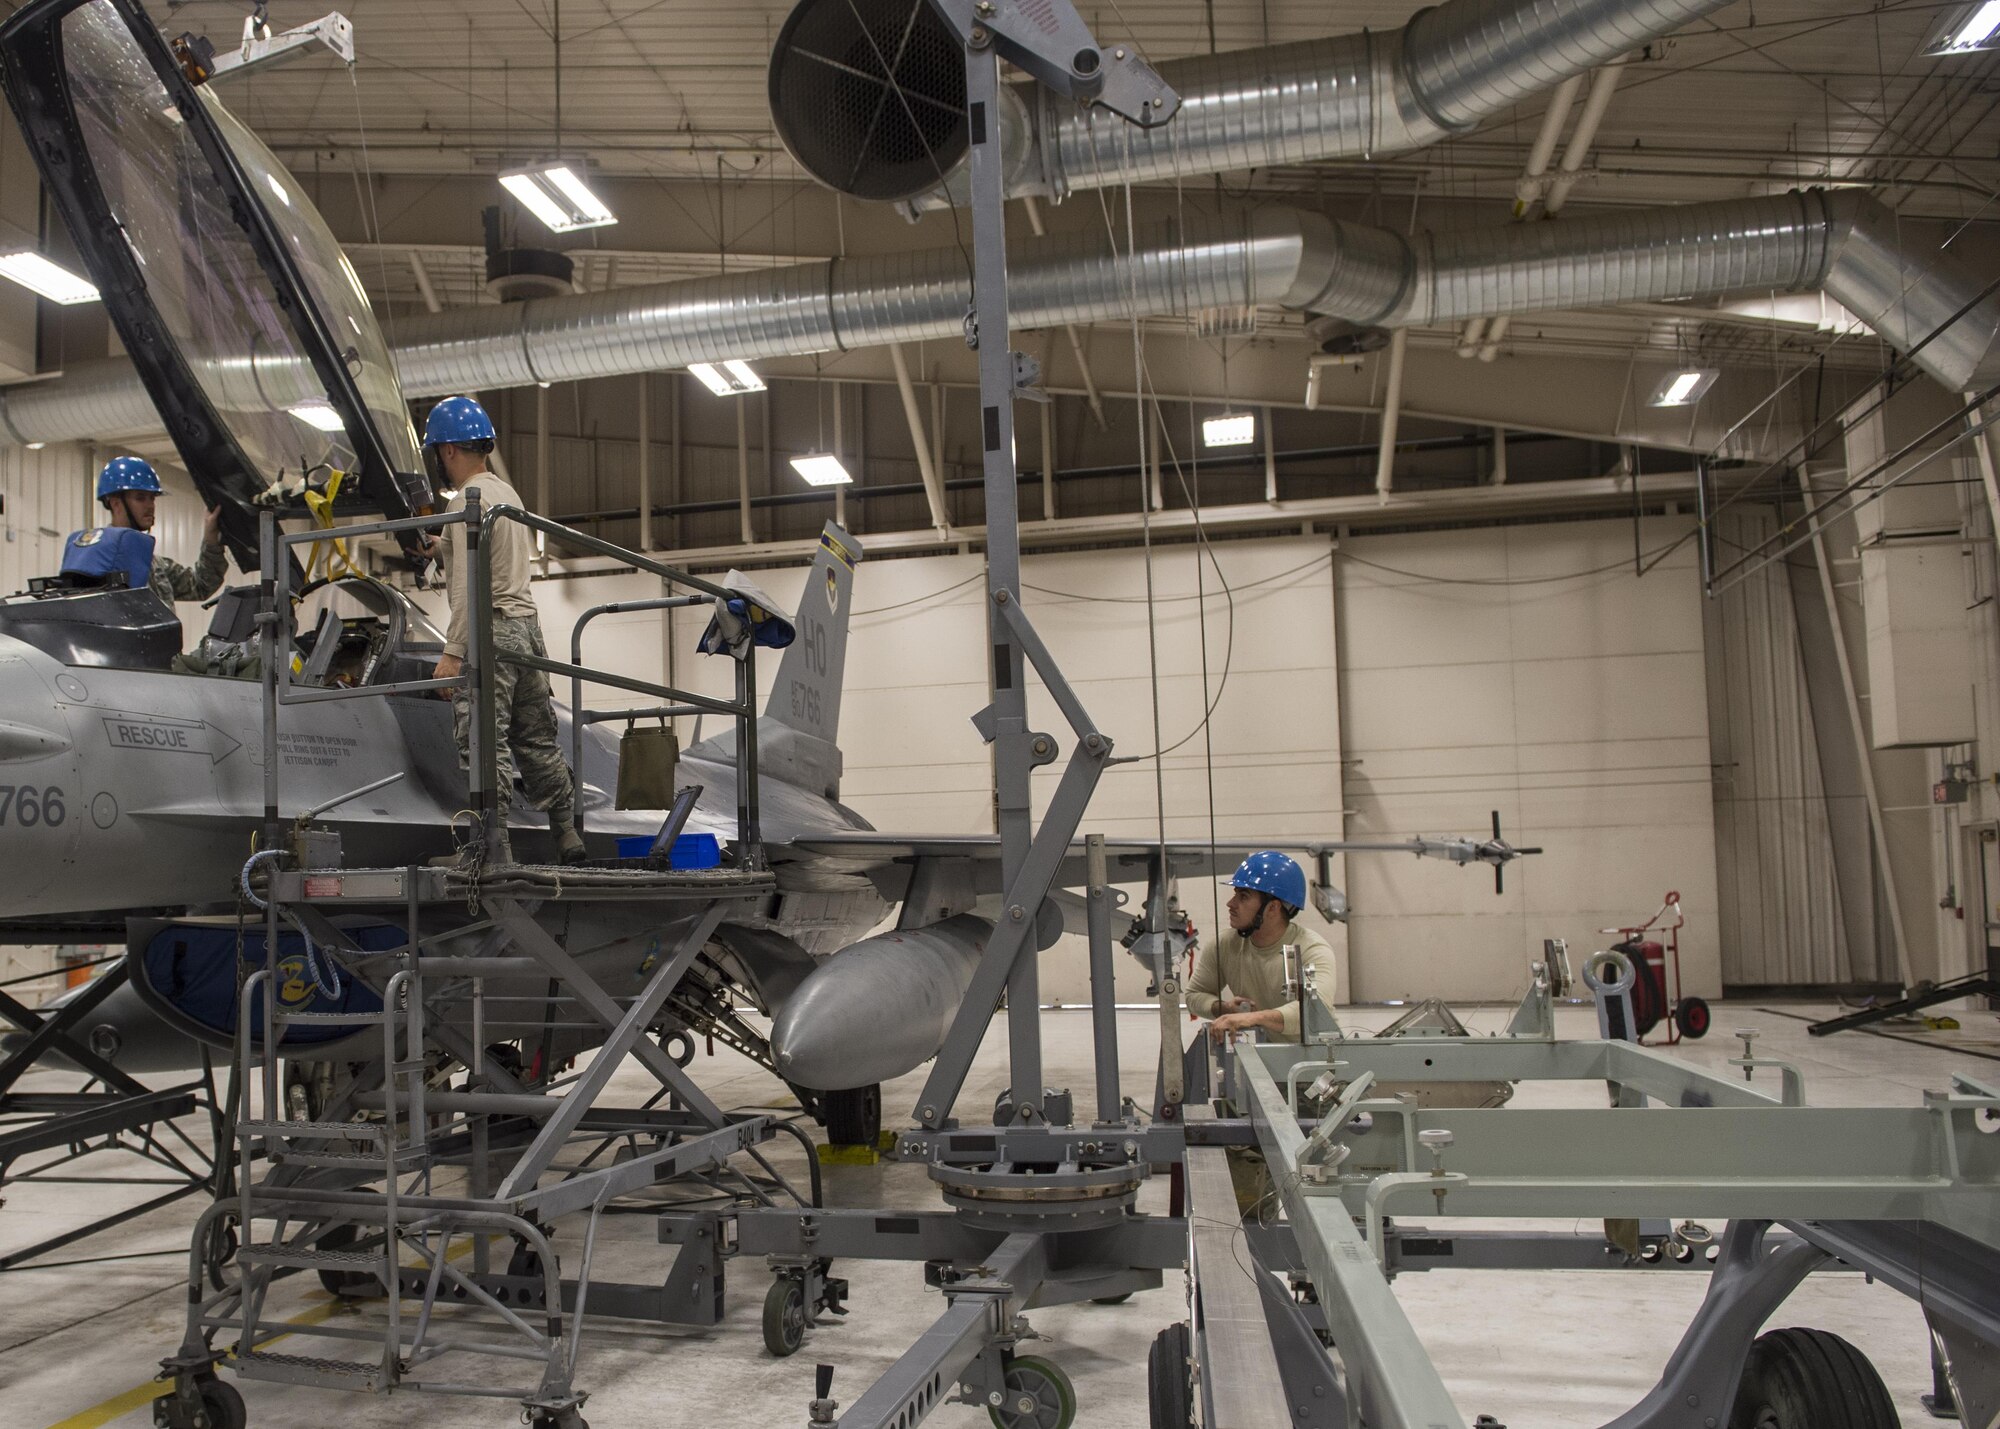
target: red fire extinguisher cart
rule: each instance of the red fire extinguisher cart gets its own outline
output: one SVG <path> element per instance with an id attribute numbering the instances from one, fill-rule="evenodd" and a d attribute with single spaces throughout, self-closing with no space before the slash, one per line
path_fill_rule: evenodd
<path id="1" fill-rule="evenodd" d="M 1659 910 L 1643 925 L 1598 930 L 1621 936 L 1611 949 L 1625 954 L 1634 966 L 1635 981 L 1631 996 L 1635 1032 L 1641 1040 L 1664 1020 L 1668 1023 L 1667 1045 L 1703 1037 L 1711 1026 L 1711 1010 L 1704 999 L 1683 993 L 1677 935 L 1684 924 L 1679 891 L 1668 891 Z"/>

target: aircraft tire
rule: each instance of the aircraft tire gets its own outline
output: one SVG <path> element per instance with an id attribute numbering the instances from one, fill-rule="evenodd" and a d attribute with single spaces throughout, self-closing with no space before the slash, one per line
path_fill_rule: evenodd
<path id="1" fill-rule="evenodd" d="M 882 1114 L 880 1084 L 873 1084 L 866 1087 L 829 1091 L 822 1094 L 828 1140 L 833 1145 L 876 1147 L 881 1132 Z"/>
<path id="2" fill-rule="evenodd" d="M 1148 1355 L 1149 1429 L 1190 1429 L 1194 1422 L 1191 1365 L 1191 1332 L 1188 1323 L 1178 1322 L 1161 1331 L 1154 1340 Z"/>
<path id="3" fill-rule="evenodd" d="M 1752 1345 L 1729 1420 L 1729 1429 L 1896 1429 L 1900 1422 L 1890 1395 L 1878 1372 L 1856 1346 L 1831 1332 L 1807 1328 L 1788 1328 L 1763 1333 Z"/>

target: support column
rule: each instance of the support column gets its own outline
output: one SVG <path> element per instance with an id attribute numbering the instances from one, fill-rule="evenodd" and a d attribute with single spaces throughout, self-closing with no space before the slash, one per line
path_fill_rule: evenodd
<path id="1" fill-rule="evenodd" d="M 740 542 L 746 546 L 754 544 L 754 533 L 752 525 L 747 411 L 744 404 L 747 399 L 740 397 L 736 400 Z"/>
<path id="2" fill-rule="evenodd" d="M 949 532 L 949 523 L 937 472 L 932 463 L 929 444 L 908 365 L 900 344 L 890 344 L 888 348 L 929 508 L 933 526 L 941 533 Z"/>
<path id="3" fill-rule="evenodd" d="M 845 385 L 837 380 L 832 383 L 833 393 L 833 454 L 845 468 L 844 431 L 844 401 Z M 835 510 L 834 519 L 842 528 L 846 529 L 845 484 L 838 484 L 834 489 Z"/>
<path id="4" fill-rule="evenodd" d="M 655 550 L 652 525 L 653 507 L 651 480 L 650 375 L 643 372 L 638 375 L 638 466 L 639 550 L 643 553 Z"/>
<path id="5" fill-rule="evenodd" d="M 1393 489 L 1393 466 L 1399 421 L 1408 330 L 1399 328 L 1391 335 L 1376 481 L 1377 495 L 1385 501 Z"/>
<path id="6" fill-rule="evenodd" d="M 1279 499 L 1274 437 L 1272 426 L 1272 409 L 1267 405 L 1260 408 L 1259 418 L 1263 440 L 1265 487 L 1264 498 L 1267 502 L 1275 504 Z"/>
<path id="7" fill-rule="evenodd" d="M 550 477 L 549 389 L 544 383 L 536 388 L 536 476 L 535 509 L 536 514 L 551 518 Z"/>

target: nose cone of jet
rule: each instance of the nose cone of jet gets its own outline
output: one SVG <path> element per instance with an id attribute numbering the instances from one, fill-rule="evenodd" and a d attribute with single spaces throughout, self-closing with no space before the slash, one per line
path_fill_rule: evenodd
<path id="1" fill-rule="evenodd" d="M 886 934 L 845 948 L 809 975 L 777 1013 L 770 1040 L 779 1073 L 792 1083 L 819 1090 L 841 1090 L 872 1085 L 905 1075 L 935 1055 L 954 1017 L 991 925 L 982 920 L 966 917 L 917 931 Z"/>

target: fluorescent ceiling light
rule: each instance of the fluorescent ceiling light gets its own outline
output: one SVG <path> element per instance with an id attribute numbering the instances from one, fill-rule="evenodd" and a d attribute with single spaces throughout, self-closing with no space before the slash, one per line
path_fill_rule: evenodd
<path id="1" fill-rule="evenodd" d="M 67 306 L 99 300 L 99 290 L 88 281 L 33 251 L 16 251 L 0 255 L 0 274 L 52 301 Z"/>
<path id="2" fill-rule="evenodd" d="M 1248 445 L 1255 440 L 1255 419 L 1253 414 L 1226 412 L 1218 416 L 1205 419 L 1202 424 L 1204 445 L 1212 447 Z"/>
<path id="3" fill-rule="evenodd" d="M 553 232 L 564 232 L 616 224 L 617 219 L 568 164 L 556 163 L 537 168 L 501 175 L 500 184 Z"/>
<path id="4" fill-rule="evenodd" d="M 813 453 L 791 458 L 791 465 L 808 484 L 818 487 L 851 484 L 853 479 L 837 456 L 823 453 Z"/>
<path id="5" fill-rule="evenodd" d="M 1996 39 L 2000 39 L 2000 0 L 1984 0 L 1961 25 L 1947 24 L 1938 36 L 1937 47 L 1930 52 L 1936 54 L 1967 53 L 1993 47 Z"/>
<path id="6" fill-rule="evenodd" d="M 1720 374 L 1714 369 L 1694 369 L 1671 373 L 1662 379 L 1647 404 L 1654 407 L 1678 407 L 1691 405 L 1698 401 Z"/>
<path id="7" fill-rule="evenodd" d="M 731 359 L 720 364 L 694 363 L 689 365 L 688 371 L 699 379 L 715 395 L 736 395 L 765 390 L 766 384 L 745 361 Z"/>
<path id="8" fill-rule="evenodd" d="M 332 433 L 345 431 L 344 423 L 340 415 L 328 402 L 314 401 L 300 404 L 289 409 L 289 414 L 323 432 Z"/>

